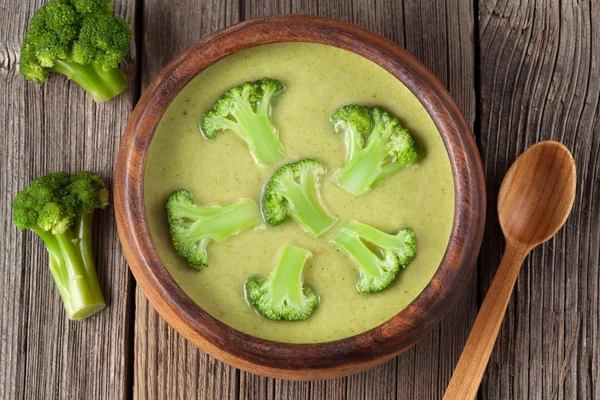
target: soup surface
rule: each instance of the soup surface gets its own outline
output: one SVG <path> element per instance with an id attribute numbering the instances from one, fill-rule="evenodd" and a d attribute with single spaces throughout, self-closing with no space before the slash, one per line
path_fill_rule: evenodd
<path id="1" fill-rule="evenodd" d="M 302 343 L 323 342 L 355 335 L 380 325 L 408 305 L 428 284 L 438 267 L 448 243 L 454 212 L 454 194 L 452 174 L 445 147 L 432 120 L 416 97 L 399 81 L 378 65 L 353 53 L 323 45 L 300 43 L 282 43 L 262 46 L 240 52 L 224 59 L 207 69 L 186 86 L 169 107 L 162 119 L 152 141 L 146 165 L 145 200 L 150 229 L 163 261 L 175 280 L 189 296 L 211 315 L 234 328 L 255 336 L 278 341 Z M 197 204 L 230 202 L 242 197 L 251 197 L 259 204 L 263 186 L 274 170 L 256 165 L 244 142 L 232 132 L 222 132 L 213 140 L 205 140 L 198 129 L 201 116 L 223 92 L 235 85 L 264 77 L 276 78 L 286 86 L 284 93 L 273 105 L 272 116 L 290 161 L 310 157 L 321 161 L 329 171 L 322 179 L 321 194 L 324 203 L 331 213 L 339 218 L 337 225 L 319 239 L 313 239 L 291 218 L 278 227 L 264 226 L 244 232 L 208 246 L 209 267 L 199 271 L 189 268 L 172 247 L 164 208 L 167 197 L 176 189 L 185 188 L 191 191 Z M 331 183 L 331 176 L 343 163 L 345 151 L 344 136 L 334 131 L 329 120 L 331 114 L 341 106 L 350 103 L 365 105 L 381 105 L 398 117 L 425 151 L 416 168 L 402 170 L 366 194 L 357 198 Z M 378 294 L 358 294 L 355 285 L 358 275 L 357 268 L 345 254 L 329 243 L 341 221 L 355 219 L 391 233 L 403 227 L 413 228 L 417 238 L 417 256 L 390 287 Z M 319 292 L 321 303 L 309 320 L 299 322 L 271 321 L 257 314 L 246 302 L 243 288 L 247 278 L 256 274 L 267 276 L 283 243 L 306 248 L 313 253 L 304 270 L 304 282 Z"/>

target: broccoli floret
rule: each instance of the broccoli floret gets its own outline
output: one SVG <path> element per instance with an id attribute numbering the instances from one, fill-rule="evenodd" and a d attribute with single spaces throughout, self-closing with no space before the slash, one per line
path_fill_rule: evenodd
<path id="1" fill-rule="evenodd" d="M 271 102 L 283 92 L 284 88 L 280 82 L 274 79 L 265 78 L 257 81 L 244 83 L 227 91 L 215 102 L 214 106 L 203 115 L 201 123 L 201 130 L 204 136 L 209 139 L 215 138 L 218 131 L 223 130 L 231 130 L 246 142 L 252 155 L 257 163 L 268 166 L 276 164 L 284 160 L 286 156 L 285 152 L 279 140 L 276 128 L 271 121 Z"/>
<path id="2" fill-rule="evenodd" d="M 247 280 L 245 286 L 248 302 L 262 315 L 271 320 L 305 320 L 311 315 L 319 303 L 319 298 L 316 292 L 302 283 L 302 271 L 306 261 L 312 254 L 308 250 L 285 244 L 281 250 L 273 270 L 267 278 L 253 277 Z"/>
<path id="3" fill-rule="evenodd" d="M 288 215 L 294 219 L 309 233 L 314 237 L 318 237 L 334 225 L 337 219 L 331 216 L 320 200 L 319 189 L 319 177 L 327 171 L 317 160 L 305 159 L 300 161 L 282 166 L 272 175 L 265 188 L 261 204 L 262 212 L 266 222 L 271 225 L 276 226 L 282 224 Z"/>
<path id="4" fill-rule="evenodd" d="M 359 269 L 360 275 L 356 285 L 359 293 L 372 293 L 381 291 L 388 287 L 398 276 L 400 269 L 407 266 L 416 254 L 416 240 L 414 232 L 408 228 L 401 229 L 396 235 L 390 235 L 368 225 L 355 221 L 350 221 L 338 232 L 332 242 L 349 255 Z M 372 245 L 368 247 L 367 243 Z"/>
<path id="5" fill-rule="evenodd" d="M 57 172 L 45 175 L 33 180 L 28 187 L 15 196 L 13 204 L 13 221 L 20 230 L 30 229 L 41 237 L 49 254 L 50 270 L 62 299 L 67 316 L 74 320 L 85 319 L 99 312 L 106 306 L 97 277 L 92 249 L 92 219 L 94 210 L 108 206 L 108 192 L 101 178 L 89 172 L 83 172 L 73 175 L 62 172 Z"/>
<path id="6" fill-rule="evenodd" d="M 106 101 L 123 92 L 127 85 L 125 74 L 119 70 L 118 66 L 128 49 L 132 34 L 130 27 L 126 21 L 113 15 L 113 9 L 108 0 L 53 0 L 36 11 L 32 18 L 21 48 L 20 70 L 27 80 L 43 84 L 50 72 L 60 73 L 75 81 L 81 87 L 98 103 Z"/>
<path id="7" fill-rule="evenodd" d="M 65 1 L 71 3 L 80 14 L 85 15 L 94 13 L 111 14 L 113 13 L 113 8 L 109 0 L 67 0 Z"/>
<path id="8" fill-rule="evenodd" d="M 331 118 L 332 123 L 336 131 L 341 131 L 345 133 L 347 151 L 343 167 L 334 174 L 334 182 L 343 189 L 357 196 L 364 193 L 382 181 L 403 168 L 414 163 L 418 156 L 416 144 L 407 129 L 403 127 L 398 119 L 378 107 L 366 107 L 354 105 L 347 105 L 335 112 Z"/>
<path id="9" fill-rule="evenodd" d="M 207 247 L 212 241 L 221 241 L 232 235 L 236 234 L 242 231 L 262 224 L 261 214 L 254 200 L 248 198 L 244 198 L 228 204 L 199 206 L 193 202 L 191 192 L 181 189 L 171 193 L 166 205 L 166 209 L 172 241 L 176 250 L 188 263 L 192 268 L 197 269 L 208 266 Z"/>

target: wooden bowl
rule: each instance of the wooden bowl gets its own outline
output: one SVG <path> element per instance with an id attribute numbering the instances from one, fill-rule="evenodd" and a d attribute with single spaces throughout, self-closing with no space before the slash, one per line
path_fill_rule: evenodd
<path id="1" fill-rule="evenodd" d="M 126 258 L 138 284 L 154 307 L 174 329 L 205 352 L 231 365 L 257 374 L 279 378 L 305 380 L 333 378 L 352 374 L 385 362 L 422 339 L 444 316 L 456 302 L 471 276 L 482 240 L 485 215 L 485 196 L 483 171 L 477 148 L 463 115 L 445 88 L 427 68 L 401 47 L 381 36 L 360 27 L 337 20 L 307 16 L 278 16 L 251 20 L 227 28 L 205 38 L 171 61 L 144 92 L 129 121 L 119 149 L 115 175 L 115 207 L 119 233 Z M 308 42 L 330 45 L 356 53 L 378 64 L 403 82 L 417 97 L 431 116 L 443 139 L 449 155 L 455 185 L 455 215 L 448 247 L 437 271 L 429 284 L 413 302 L 387 322 L 367 332 L 341 340 L 315 344 L 288 344 L 261 339 L 238 331 L 213 318 L 185 294 L 166 269 L 152 240 L 145 212 L 144 193 L 144 174 L 148 150 L 157 125 L 170 103 L 185 86 L 202 71 L 222 58 L 247 48 L 277 42 Z"/>

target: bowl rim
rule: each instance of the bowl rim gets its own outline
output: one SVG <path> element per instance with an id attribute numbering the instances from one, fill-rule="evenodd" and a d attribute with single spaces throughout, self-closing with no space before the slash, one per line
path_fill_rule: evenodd
<path id="1" fill-rule="evenodd" d="M 485 187 L 481 160 L 468 124 L 450 94 L 433 74 L 413 56 L 394 42 L 357 25 L 334 19 L 302 15 L 286 15 L 252 19 L 230 26 L 204 38 L 173 59 L 154 79 L 143 93 L 130 118 L 120 145 L 115 170 L 114 199 L 119 234 L 124 252 L 133 275 L 150 302 L 170 325 L 194 344 L 222 361 L 258 374 L 293 379 L 326 378 L 346 375 L 384 362 L 418 342 L 435 326 L 454 305 L 471 277 L 482 240 L 485 220 Z M 166 109 L 182 88 L 207 67 L 226 56 L 251 47 L 280 42 L 305 42 L 325 44 L 353 52 L 376 63 L 400 80 L 419 100 L 435 123 L 447 150 L 453 174 L 455 194 L 454 219 L 448 246 L 438 269 L 427 286 L 410 304 L 389 320 L 370 330 L 354 336 L 329 342 L 306 344 L 285 343 L 262 339 L 239 331 L 214 318 L 187 296 L 166 269 L 152 240 L 145 210 L 144 195 L 144 176 L 148 149 L 157 126 Z"/>

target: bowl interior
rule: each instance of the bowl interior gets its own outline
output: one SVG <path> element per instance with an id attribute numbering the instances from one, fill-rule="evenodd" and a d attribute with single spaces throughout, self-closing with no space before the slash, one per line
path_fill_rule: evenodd
<path id="1" fill-rule="evenodd" d="M 191 341 L 218 358 L 242 368 L 267 375 L 298 378 L 339 376 L 384 361 L 420 340 L 450 310 L 470 278 L 482 238 L 485 198 L 481 163 L 468 126 L 449 94 L 431 72 L 405 51 L 393 43 L 371 32 L 341 21 L 305 16 L 285 16 L 253 20 L 233 26 L 206 38 L 176 58 L 161 72 L 144 93 L 133 114 L 123 138 L 117 162 L 115 186 L 115 201 L 119 231 L 127 259 L 138 283 L 153 305 L 170 324 Z M 349 338 L 319 344 L 288 344 L 256 338 L 233 329 L 210 316 L 186 295 L 165 268 L 152 241 L 145 213 L 143 182 L 147 154 L 156 126 L 170 103 L 195 76 L 220 59 L 243 49 L 276 42 L 303 42 L 320 43 L 345 49 L 371 60 L 385 69 L 406 85 L 421 102 L 435 123 L 447 149 L 454 179 L 455 209 L 452 233 L 443 259 L 431 282 L 413 302 L 387 322 L 371 330 Z"/>
<path id="2" fill-rule="evenodd" d="M 437 128 L 420 102 L 400 81 L 372 62 L 351 52 L 327 45 L 308 43 L 274 43 L 240 51 L 217 62 L 191 81 L 170 104 L 155 132 L 149 149 L 145 170 L 144 192 L 148 225 L 163 262 L 185 293 L 207 312 L 226 324 L 248 334 L 270 340 L 294 343 L 317 343 L 349 337 L 372 329 L 391 318 L 410 303 L 428 284 L 439 266 L 449 240 L 454 212 L 454 191 L 452 173 L 447 152 Z M 221 132 L 215 140 L 201 139 L 198 126 L 203 114 L 221 94 L 242 81 L 257 80 L 266 76 L 278 80 L 286 87 L 281 96 L 274 101 L 273 121 L 289 160 L 309 158 L 319 160 L 328 170 L 320 180 L 320 193 L 326 209 L 337 218 L 337 223 L 317 240 L 304 232 L 300 225 L 290 220 L 280 226 L 246 230 L 223 241 L 211 243 L 209 247 L 209 266 L 200 272 L 190 267 L 174 249 L 165 212 L 166 199 L 176 190 L 183 188 L 190 191 L 199 204 L 225 204 L 241 198 L 250 198 L 259 205 L 264 187 L 276 167 L 258 167 L 248 151 L 248 147 L 234 132 Z M 424 151 L 417 168 L 409 168 L 388 178 L 374 190 L 356 197 L 333 183 L 332 178 L 344 162 L 345 137 L 341 132 L 336 133 L 331 124 L 331 113 L 350 102 L 364 105 L 379 105 L 398 117 Z M 344 223 L 355 219 L 391 233 L 403 227 L 411 227 L 417 234 L 418 254 L 383 293 L 373 295 L 359 294 L 356 289 L 357 273 L 347 255 L 329 243 Z M 315 313 L 306 321 L 299 323 L 273 321 L 263 318 L 249 308 L 242 289 L 250 275 L 267 276 L 272 270 L 274 259 L 285 243 L 310 250 L 313 254 L 303 270 L 303 281 L 318 293 L 322 301 Z"/>

